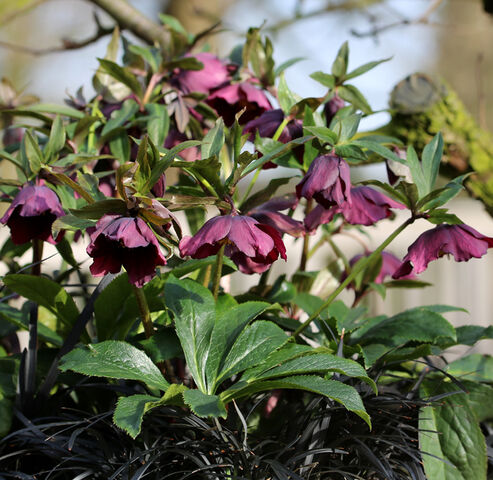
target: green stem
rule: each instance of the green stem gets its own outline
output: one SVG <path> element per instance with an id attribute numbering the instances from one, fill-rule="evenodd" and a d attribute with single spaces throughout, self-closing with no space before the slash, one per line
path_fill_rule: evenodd
<path id="1" fill-rule="evenodd" d="M 217 300 L 219 292 L 220 283 L 222 272 L 223 260 L 225 245 L 224 243 L 217 254 L 215 268 L 213 286 L 213 297 Z"/>
<path id="2" fill-rule="evenodd" d="M 322 311 L 328 307 L 337 297 L 354 279 L 366 266 L 371 261 L 378 255 L 406 228 L 415 221 L 415 217 L 411 217 L 390 234 L 390 235 L 373 253 L 366 258 L 366 261 L 359 263 L 339 286 L 317 310 L 304 322 L 297 328 L 293 334 L 295 338 L 299 336 L 319 315 Z"/>
<path id="3" fill-rule="evenodd" d="M 347 272 L 350 270 L 350 265 L 348 259 L 335 243 L 332 239 L 331 237 L 327 237 L 326 239 L 332 249 L 338 258 L 340 258 L 342 261 Z"/>
<path id="4" fill-rule="evenodd" d="M 303 241 L 303 247 L 299 270 L 301 271 L 305 271 L 310 249 L 309 245 L 310 239 L 310 235 L 306 232 Z M 309 214 L 312 209 L 313 203 L 313 199 L 307 200 L 304 214 L 305 218 Z"/>
<path id="5" fill-rule="evenodd" d="M 152 337 L 154 333 L 154 330 L 147 301 L 143 289 L 132 285 L 133 289 L 137 302 L 141 316 L 142 323 L 144 328 L 145 334 L 148 339 Z"/>
<path id="6" fill-rule="evenodd" d="M 39 276 L 41 273 L 41 262 L 43 251 L 43 240 L 39 239 L 33 239 L 32 241 L 33 253 L 33 257 L 31 271 L 32 275 Z"/>
<path id="7" fill-rule="evenodd" d="M 290 119 L 287 115 L 283 120 L 282 122 L 277 129 L 273 137 L 271 138 L 275 141 L 277 141 L 280 137 L 284 129 L 287 125 L 289 123 Z"/>

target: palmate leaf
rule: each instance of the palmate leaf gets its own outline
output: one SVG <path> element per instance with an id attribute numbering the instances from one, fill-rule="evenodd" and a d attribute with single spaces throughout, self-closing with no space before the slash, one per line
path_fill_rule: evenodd
<path id="1" fill-rule="evenodd" d="M 144 353 L 126 342 L 110 340 L 80 348 L 76 348 L 63 357 L 60 367 L 62 371 L 71 370 L 85 375 L 141 381 L 151 388 L 167 391 L 169 385 L 151 359 Z"/>

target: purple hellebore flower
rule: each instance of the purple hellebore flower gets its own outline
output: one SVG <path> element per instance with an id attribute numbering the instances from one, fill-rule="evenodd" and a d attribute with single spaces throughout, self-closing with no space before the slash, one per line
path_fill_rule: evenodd
<path id="1" fill-rule="evenodd" d="M 305 235 L 306 231 L 302 222 L 295 220 L 288 215 L 279 212 L 281 211 L 295 208 L 298 201 L 293 195 L 289 197 L 276 197 L 256 207 L 248 212 L 247 214 L 263 224 L 269 225 L 277 230 L 282 234 L 286 233 L 294 237 L 301 237 Z"/>
<path id="2" fill-rule="evenodd" d="M 395 201 L 378 191 L 366 186 L 351 187 L 351 193 L 352 205 L 347 204 L 343 204 L 339 209 L 347 222 L 353 225 L 361 225 L 370 226 L 382 219 L 387 218 L 392 215 L 391 208 L 402 209 L 407 208 L 402 204 Z"/>
<path id="3" fill-rule="evenodd" d="M 349 166 L 345 160 L 333 154 L 325 154 L 314 159 L 302 181 L 296 187 L 296 193 L 298 198 L 303 197 L 307 199 L 313 198 L 321 205 L 326 208 L 336 205 L 341 206 L 346 202 L 351 206 L 350 181 L 350 171 Z"/>
<path id="4" fill-rule="evenodd" d="M 316 205 L 306 216 L 304 220 L 304 225 L 307 232 L 313 233 L 317 229 L 319 225 L 330 223 L 336 214 L 339 213 L 339 209 L 336 207 L 332 207 L 327 209 L 321 205 Z"/>
<path id="5" fill-rule="evenodd" d="M 11 231 L 11 237 L 14 244 L 22 244 L 35 239 L 40 239 L 54 244 L 58 241 L 52 238 L 51 229 L 53 223 L 57 218 L 66 215 L 58 197 L 50 188 L 43 186 L 26 185 L 19 192 L 4 215 L 0 220 L 1 223 L 8 225 Z M 57 238 L 61 238 L 59 234 Z"/>
<path id="6" fill-rule="evenodd" d="M 203 52 L 193 55 L 187 54 L 186 57 L 194 57 L 205 66 L 200 70 L 182 70 L 172 79 L 172 83 L 180 90 L 186 94 L 193 92 L 197 92 L 207 94 L 212 90 L 221 86 L 229 81 L 229 72 L 226 65 L 218 58 L 214 54 Z"/>
<path id="7" fill-rule="evenodd" d="M 345 106 L 345 101 L 336 94 L 336 95 L 329 100 L 324 106 L 323 112 L 325 117 L 327 126 L 329 126 L 336 113 Z"/>
<path id="8" fill-rule="evenodd" d="M 90 236 L 91 242 L 85 251 L 95 260 L 90 267 L 91 275 L 96 276 L 102 276 L 108 273 L 118 273 L 122 266 L 126 269 L 130 282 L 136 286 L 141 287 L 155 276 L 156 265 L 166 265 L 166 260 L 161 251 L 156 237 L 148 225 L 140 217 L 125 217 L 118 215 L 105 215 L 97 222 L 95 231 Z"/>
<path id="9" fill-rule="evenodd" d="M 231 258 L 243 273 L 261 273 L 267 270 L 270 266 L 279 256 L 286 261 L 286 250 L 279 233 L 274 227 L 260 223 L 254 219 L 247 216 L 235 215 L 216 216 L 207 221 L 193 237 L 184 236 L 179 245 L 181 255 L 199 259 L 216 254 L 225 243 L 225 255 Z"/>
<path id="10" fill-rule="evenodd" d="M 223 117 L 225 125 L 229 127 L 234 123 L 235 115 L 243 109 L 246 109 L 239 119 L 239 124 L 244 125 L 264 112 L 272 109 L 270 102 L 262 91 L 246 81 L 241 83 L 233 84 L 220 88 L 212 93 L 206 100 L 209 105 L 216 110 L 219 116 Z"/>
<path id="11" fill-rule="evenodd" d="M 382 263 L 380 271 L 376 278 L 374 279 L 374 283 L 380 284 L 384 282 L 387 278 L 393 275 L 397 270 L 401 264 L 401 262 L 399 258 L 392 254 L 385 251 L 381 253 L 382 259 Z M 355 265 L 360 258 L 369 256 L 373 252 L 369 252 L 364 255 L 362 254 L 357 255 L 351 259 L 349 263 L 351 267 Z M 412 273 L 401 278 L 412 279 L 417 278 Z"/>
<path id="12" fill-rule="evenodd" d="M 454 225 L 442 224 L 421 234 L 413 244 L 408 248 L 408 252 L 399 268 L 393 275 L 394 280 L 400 278 L 411 273 L 419 274 L 425 270 L 430 262 L 437 259 L 446 254 L 452 254 L 457 262 L 467 261 L 473 257 L 479 258 L 486 254 L 488 248 L 493 248 L 493 238 L 482 235 L 470 226 L 463 224 Z"/>

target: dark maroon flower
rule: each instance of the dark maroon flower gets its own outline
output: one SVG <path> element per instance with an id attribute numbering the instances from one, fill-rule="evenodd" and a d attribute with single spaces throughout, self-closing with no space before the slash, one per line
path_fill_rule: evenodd
<path id="1" fill-rule="evenodd" d="M 255 118 L 259 116 L 264 112 L 272 109 L 270 102 L 262 91 L 246 81 L 242 83 L 228 85 L 215 91 L 208 97 L 206 101 L 211 107 L 215 109 L 219 116 L 223 117 L 225 125 L 229 127 L 234 123 L 235 115 L 243 109 L 246 109 L 239 119 L 239 123 L 243 125 Z"/>
<path id="2" fill-rule="evenodd" d="M 123 217 L 119 215 L 105 215 L 97 222 L 95 231 L 90 235 L 91 242 L 86 251 L 94 260 L 90 268 L 92 276 L 102 276 L 108 273 L 118 273 L 122 266 L 126 269 L 130 283 L 140 287 L 151 280 L 156 274 L 155 270 L 157 266 L 166 264 L 166 260 L 161 251 L 157 240 L 149 226 L 140 217 Z"/>
<path id="3" fill-rule="evenodd" d="M 307 199 L 314 198 L 318 203 L 326 208 L 336 205 L 340 206 L 347 202 L 351 206 L 350 183 L 350 172 L 349 165 L 340 157 L 330 154 L 325 154 L 314 159 L 302 181 L 296 187 L 296 193 L 298 198 L 303 197 Z"/>
<path id="4" fill-rule="evenodd" d="M 286 233 L 295 237 L 302 237 L 306 232 L 303 223 L 297 220 L 295 220 L 288 215 L 281 213 L 281 211 L 295 208 L 298 202 L 294 195 L 290 197 L 280 197 L 274 198 L 256 207 L 248 212 L 248 215 L 254 218 L 261 223 L 272 226 L 281 233 Z"/>
<path id="5" fill-rule="evenodd" d="M 411 273 L 419 274 L 425 270 L 430 262 L 439 258 L 446 254 L 452 254 L 457 262 L 467 261 L 473 257 L 479 258 L 486 254 L 488 248 L 493 248 L 493 238 L 482 235 L 471 227 L 464 224 L 454 225 L 442 224 L 432 229 L 427 231 L 420 235 L 414 243 L 408 248 L 408 252 L 399 268 L 393 275 L 394 280 L 400 278 Z"/>
<path id="6" fill-rule="evenodd" d="M 380 271 L 376 277 L 372 282 L 379 284 L 383 283 L 387 278 L 392 276 L 397 270 L 401 264 L 401 262 L 399 258 L 392 254 L 385 251 L 381 253 L 382 259 L 382 263 Z M 355 265 L 363 256 L 367 257 L 373 253 L 369 251 L 366 255 L 361 254 L 357 255 L 350 260 L 351 267 Z M 412 274 L 401 277 L 407 279 L 412 279 L 417 278 Z"/>
<path id="7" fill-rule="evenodd" d="M 317 205 L 305 216 L 304 223 L 306 231 L 311 233 L 315 231 L 319 225 L 330 223 L 336 214 L 339 213 L 339 209 L 334 206 L 328 209 L 327 209 L 321 205 Z"/>
<path id="8" fill-rule="evenodd" d="M 345 106 L 345 101 L 336 94 L 336 95 L 329 100 L 324 106 L 323 112 L 326 119 L 326 124 L 329 126 L 336 113 Z"/>
<path id="9" fill-rule="evenodd" d="M 229 76 L 229 72 L 226 65 L 214 55 L 206 52 L 191 55 L 189 54 L 185 56 L 193 56 L 205 66 L 200 70 L 182 70 L 172 79 L 172 83 L 180 90 L 185 93 L 196 92 L 207 94 L 212 90 L 219 87 L 228 82 Z"/>
<path id="10" fill-rule="evenodd" d="M 0 220 L 3 224 L 7 224 L 11 231 L 12 240 L 14 244 L 22 244 L 35 239 L 41 239 L 54 244 L 58 241 L 52 238 L 51 230 L 52 224 L 57 218 L 65 215 L 58 196 L 50 188 L 43 186 L 25 185 L 16 196 L 5 214 Z"/>
<path id="11" fill-rule="evenodd" d="M 402 209 L 407 208 L 402 204 L 395 201 L 378 191 L 366 186 L 351 187 L 351 193 L 352 205 L 346 204 L 341 205 L 339 209 L 347 222 L 353 225 L 363 225 L 367 226 L 372 225 L 378 221 L 392 215 L 391 208 Z"/>
<path id="12" fill-rule="evenodd" d="M 286 250 L 279 233 L 274 227 L 260 223 L 254 219 L 247 216 L 233 215 L 227 215 L 211 218 L 203 226 L 193 237 L 187 236 L 183 237 L 179 245 L 181 255 L 199 259 L 216 254 L 225 243 L 225 255 L 231 258 L 243 273 L 261 273 L 267 270 L 270 266 L 280 255 L 286 261 Z"/>

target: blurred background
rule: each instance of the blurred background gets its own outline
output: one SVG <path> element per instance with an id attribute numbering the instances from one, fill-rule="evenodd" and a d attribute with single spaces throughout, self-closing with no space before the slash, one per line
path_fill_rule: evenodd
<path id="1" fill-rule="evenodd" d="M 264 0 L 136 0 L 130 3 L 154 20 L 160 12 L 175 15 L 190 32 L 197 33 L 220 21 L 221 33 L 209 38 L 206 47 L 220 56 L 227 56 L 232 48 L 241 42 L 248 27 L 264 25 L 264 32 L 273 38 L 275 62 L 280 63 L 295 57 L 305 58 L 287 70 L 286 77 L 291 89 L 304 96 L 317 96 L 323 93 L 322 87 L 307 77 L 312 71 L 328 69 L 340 45 L 348 39 L 350 48 L 350 69 L 369 61 L 389 57 L 393 58 L 355 81 L 375 111 L 387 108 L 390 91 L 404 77 L 416 71 L 442 76 L 455 89 L 480 126 L 493 131 L 493 18 L 490 0 Z M 82 49 L 45 54 L 38 51 L 60 46 L 63 38 L 79 41 L 92 35 L 96 29 L 93 17 L 94 7 L 90 2 L 79 0 L 25 0 L 26 12 L 15 17 L 9 10 L 10 0 L 0 0 L 0 75 L 9 78 L 16 87 L 38 96 L 42 101 L 59 103 L 82 86 L 87 97 L 92 95 L 91 78 L 97 67 L 96 57 L 104 57 L 108 36 Z M 433 262 L 420 279 L 435 284 L 424 290 L 389 291 L 385 301 L 375 295 L 370 301 L 370 308 L 377 312 L 391 313 L 421 304 L 443 303 L 465 307 L 471 314 L 457 313 L 447 315 L 456 324 L 474 322 L 481 325 L 493 324 L 493 256 L 491 252 L 482 259 L 460 264 L 446 258 Z M 480 203 L 464 195 L 456 199 L 449 207 L 464 221 L 486 235 L 493 236 L 493 220 Z M 389 220 L 368 229 L 369 238 L 361 236 L 360 241 L 347 237 L 336 238 L 338 245 L 350 256 L 361 252 L 361 241 L 376 246 L 393 227 Z M 402 257 L 417 235 L 431 226 L 426 221 L 419 221 L 392 245 L 391 251 Z M 370 130 L 384 124 L 390 119 L 385 111 L 364 120 L 363 127 Z M 359 177 L 384 177 L 383 167 L 357 173 Z M 330 252 L 324 251 L 311 260 L 314 269 L 319 262 L 326 262 Z M 111 26 L 111 20 L 101 12 L 100 18 L 104 25 Z M 276 270 L 286 268 L 281 262 L 276 262 Z M 247 280 L 254 284 L 257 280 L 254 276 Z"/>

